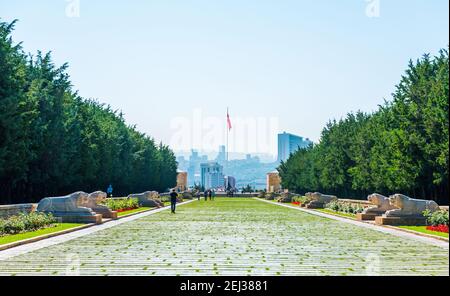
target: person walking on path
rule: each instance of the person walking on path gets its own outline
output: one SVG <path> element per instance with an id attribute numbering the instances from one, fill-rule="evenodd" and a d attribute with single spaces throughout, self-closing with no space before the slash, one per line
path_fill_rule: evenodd
<path id="1" fill-rule="evenodd" d="M 197 191 L 196 194 L 195 194 L 199 202 L 200 200 L 200 191 Z"/>
<path id="2" fill-rule="evenodd" d="M 175 190 L 176 189 L 172 189 L 170 195 L 171 207 L 171 211 L 174 215 L 175 213 L 177 200 L 178 194 Z"/>
<path id="3" fill-rule="evenodd" d="M 208 195 L 208 191 L 210 190 L 206 190 L 204 193 L 204 200 L 207 201 Z"/>
<path id="4" fill-rule="evenodd" d="M 216 191 L 214 189 L 212 192 L 212 200 L 214 200 L 216 195 Z"/>
<path id="5" fill-rule="evenodd" d="M 211 201 L 212 199 L 212 191 L 214 190 L 210 189 L 208 193 L 209 200 Z"/>

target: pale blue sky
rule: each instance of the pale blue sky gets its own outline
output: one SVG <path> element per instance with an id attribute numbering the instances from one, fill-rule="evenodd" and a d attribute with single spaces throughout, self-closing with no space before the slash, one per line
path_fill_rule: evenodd
<path id="1" fill-rule="evenodd" d="M 201 108 L 203 113 L 225 119 L 226 106 L 230 107 L 232 117 L 279 117 L 279 130 L 302 135 L 318 141 L 321 129 L 329 119 L 344 116 L 347 112 L 357 110 L 374 111 L 384 98 L 389 99 L 410 58 L 416 58 L 427 52 L 435 55 L 439 49 L 448 46 L 448 0 L 380 0 L 380 17 L 371 18 L 366 15 L 367 2 L 363 0 L 268 1 L 264 0 L 190 1 L 186 0 L 132 1 L 80 0 L 80 18 L 66 17 L 66 0 L 0 0 L 0 16 L 4 22 L 19 19 L 14 36 L 15 41 L 23 41 L 24 50 L 31 52 L 38 50 L 52 51 L 56 64 L 69 63 L 69 73 L 75 87 L 83 97 L 93 97 L 124 111 L 128 124 L 136 124 L 139 129 L 166 143 L 170 143 L 174 132 L 169 126 L 174 116 L 192 119 L 194 108 Z"/>

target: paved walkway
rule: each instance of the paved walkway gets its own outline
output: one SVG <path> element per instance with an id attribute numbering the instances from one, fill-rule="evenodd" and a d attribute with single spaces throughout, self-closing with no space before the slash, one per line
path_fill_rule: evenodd
<path id="1" fill-rule="evenodd" d="M 148 215 L 66 241 L 0 259 L 0 275 L 180 275 L 449 275 L 449 250 L 413 239 L 362 227 L 357 225 L 251 199 L 236 199 L 219 198 L 214 201 L 196 201 L 178 208 L 177 214 L 173 215 L 166 211 Z"/>
<path id="2" fill-rule="evenodd" d="M 362 227 L 385 233 L 391 234 L 400 237 L 416 240 L 425 243 L 443 248 L 449 250 L 449 243 L 446 241 L 431 237 L 418 235 L 413 233 L 397 229 L 393 227 L 381 226 L 377 225 L 373 223 L 354 220 L 314 210 L 303 208 L 289 204 L 281 203 L 275 203 L 271 201 L 255 198 L 260 201 L 270 203 L 277 205 L 297 210 L 314 215 L 340 221 Z"/>

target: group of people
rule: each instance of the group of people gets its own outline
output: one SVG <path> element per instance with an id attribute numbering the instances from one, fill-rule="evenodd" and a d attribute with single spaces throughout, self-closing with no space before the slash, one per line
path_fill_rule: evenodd
<path id="1" fill-rule="evenodd" d="M 204 200 L 207 201 L 209 197 L 209 200 L 214 200 L 216 194 L 215 190 L 211 189 L 207 189 L 209 190 L 204 191 L 203 196 L 204 194 Z M 200 200 L 201 196 L 201 194 L 198 190 L 195 195 L 198 200 Z"/>
<path id="2" fill-rule="evenodd" d="M 171 211 L 173 213 L 175 213 L 176 209 L 177 197 L 178 199 L 178 194 L 175 189 L 173 189 L 170 191 Z M 209 197 L 210 202 L 211 201 L 215 199 L 216 194 L 215 190 L 211 189 L 207 189 L 209 190 L 204 191 L 204 200 L 207 201 Z M 200 192 L 197 192 L 196 195 L 197 199 L 200 200 Z"/>

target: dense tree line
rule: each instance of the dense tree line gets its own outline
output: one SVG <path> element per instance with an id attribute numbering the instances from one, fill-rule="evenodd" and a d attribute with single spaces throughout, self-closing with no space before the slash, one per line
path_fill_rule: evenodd
<path id="1" fill-rule="evenodd" d="M 177 165 L 174 154 L 167 146 L 155 144 L 154 140 L 125 123 L 122 114 L 96 101 L 82 98 L 73 90 L 67 72 L 67 64 L 59 68 L 53 64 L 50 54 L 37 53 L 35 57 L 26 55 L 19 44 L 14 44 L 11 35 L 15 24 L 0 22 L 0 203 L 14 203 L 38 200 L 43 197 L 64 194 L 80 190 L 89 192 L 100 189 L 105 190 L 109 183 L 113 185 L 115 195 L 119 195 L 147 190 L 163 191 L 175 185 Z"/>
<path id="2" fill-rule="evenodd" d="M 396 87 L 392 100 L 381 105 L 377 111 L 371 114 L 361 112 L 351 113 L 339 121 L 333 120 L 323 129 L 319 143 L 295 153 L 284 163 L 279 166 L 278 170 L 282 179 L 282 186 L 296 192 L 320 191 L 337 195 L 341 197 L 362 198 L 369 193 L 378 192 L 383 194 L 402 193 L 418 198 L 433 199 L 441 203 L 448 203 L 449 186 L 448 179 L 449 149 L 449 72 L 448 50 L 441 50 L 437 57 L 426 55 L 414 62 L 410 61 L 408 68 Z"/>

